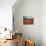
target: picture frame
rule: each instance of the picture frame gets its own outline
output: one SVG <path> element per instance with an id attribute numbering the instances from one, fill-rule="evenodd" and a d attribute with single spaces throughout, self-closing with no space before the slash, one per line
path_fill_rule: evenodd
<path id="1" fill-rule="evenodd" d="M 26 25 L 30 25 L 34 24 L 34 18 L 31 16 L 23 16 L 23 24 Z"/>

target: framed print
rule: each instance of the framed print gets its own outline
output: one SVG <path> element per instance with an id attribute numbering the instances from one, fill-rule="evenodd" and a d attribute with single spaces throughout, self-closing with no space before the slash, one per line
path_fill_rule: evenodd
<path id="1" fill-rule="evenodd" d="M 23 16 L 23 24 L 27 25 L 31 24 L 30 25 L 34 24 L 34 18 L 30 16 Z"/>

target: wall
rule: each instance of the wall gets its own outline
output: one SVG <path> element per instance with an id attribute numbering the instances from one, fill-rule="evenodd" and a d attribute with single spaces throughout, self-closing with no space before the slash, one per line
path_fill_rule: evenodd
<path id="1" fill-rule="evenodd" d="M 42 0 L 41 3 L 41 16 L 42 14 L 41 19 L 41 36 L 42 40 L 41 38 L 42 42 L 42 46 L 46 46 L 46 0 Z"/>
<path id="2" fill-rule="evenodd" d="M 23 33 L 23 37 L 29 39 L 34 40 L 36 44 L 36 46 L 41 46 L 41 18 L 40 20 L 41 16 L 41 0 L 23 0 L 16 8 L 16 6 L 15 4 L 13 8 L 15 8 L 13 10 L 15 22 L 14 21 L 15 26 L 15 30 L 18 30 L 18 32 L 22 32 Z M 34 24 L 32 25 L 24 25 L 23 22 L 23 16 L 32 16 L 34 19 Z"/>
<path id="3" fill-rule="evenodd" d="M 12 29 L 12 8 L 13 4 L 17 1 L 15 0 L 0 0 L 0 27 L 6 27 L 10 29 Z"/>

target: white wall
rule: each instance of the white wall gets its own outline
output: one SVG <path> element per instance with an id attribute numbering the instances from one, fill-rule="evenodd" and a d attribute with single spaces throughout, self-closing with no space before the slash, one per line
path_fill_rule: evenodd
<path id="1" fill-rule="evenodd" d="M 41 41 L 42 46 L 46 46 L 46 0 L 41 0 L 41 2 L 40 2 L 40 0 L 29 0 L 30 1 L 32 1 L 27 3 L 27 1 L 26 2 L 24 1 L 24 4 L 23 1 L 22 1 L 21 5 L 19 5 L 16 7 L 16 5 L 14 5 L 14 10 L 13 11 L 14 11 L 14 15 L 15 15 L 15 29 L 19 30 L 19 32 L 23 32 L 24 35 L 24 37 L 27 37 L 27 34 L 28 34 L 28 38 L 31 38 L 32 39 L 33 38 L 37 43 L 38 46 L 39 46 L 40 41 Z M 23 21 L 22 20 L 23 20 L 23 16 L 33 16 L 35 19 L 34 20 L 35 20 L 35 25 L 31 25 L 29 26 L 29 25 L 23 25 Z M 38 40 L 40 40 L 38 44 Z M 40 3 L 41 3 L 41 6 L 40 6 Z M 40 7 L 41 7 L 41 10 Z M 34 3 L 36 3 L 34 4 Z M 34 11 L 36 11 L 34 12 Z M 29 35 L 31 35 L 29 36 Z M 32 36 L 30 37 L 30 36 Z M 15 11 L 14 10 L 15 10 Z M 41 11 L 41 12 L 40 12 Z M 41 36 L 40 36 L 41 35 Z M 40 39 L 41 39 L 41 40 Z"/>
<path id="2" fill-rule="evenodd" d="M 25 39 L 27 37 L 29 39 L 31 39 L 35 41 L 36 45 L 37 46 L 41 46 L 41 18 L 40 20 L 41 16 L 41 0 L 23 0 L 22 3 L 19 3 L 21 4 L 16 7 L 16 5 L 14 5 L 14 10 L 13 8 L 14 12 L 15 22 L 15 29 L 19 31 L 17 32 L 22 32 Z M 32 25 L 24 25 L 23 22 L 23 16 L 30 16 L 34 17 L 34 24 Z"/>
<path id="3" fill-rule="evenodd" d="M 41 30 L 42 28 L 41 32 L 42 44 L 42 46 L 46 46 L 46 0 L 42 0 L 41 3 L 41 14 L 42 12 L 41 17 Z"/>
<path id="4" fill-rule="evenodd" d="M 6 28 L 12 29 L 12 7 L 16 1 L 17 0 L 0 0 L 0 27 L 8 27 Z"/>

